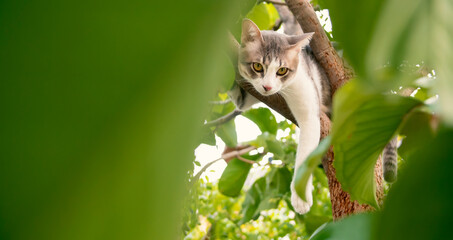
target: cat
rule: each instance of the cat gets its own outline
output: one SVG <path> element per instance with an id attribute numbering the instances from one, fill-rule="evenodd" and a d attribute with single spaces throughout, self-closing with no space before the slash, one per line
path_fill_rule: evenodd
<path id="1" fill-rule="evenodd" d="M 309 154 L 318 146 L 320 138 L 320 113 L 322 106 L 330 106 L 330 90 L 327 77 L 310 53 L 308 45 L 313 33 L 307 33 L 291 36 L 271 31 L 261 31 L 251 20 L 245 19 L 242 24 L 241 44 L 238 55 L 238 72 L 247 81 L 263 96 L 269 96 L 275 94 L 279 94 L 284 98 L 300 127 L 299 140 L 296 157 L 295 166 L 296 171 Z M 313 187 L 312 182 L 312 177 L 310 177 L 306 192 L 306 201 L 302 200 L 297 194 L 294 187 L 294 177 L 291 186 L 291 203 L 296 212 L 303 214 L 308 212 L 313 203 L 312 194 Z M 239 110 L 244 111 L 259 101 L 235 84 L 229 95 Z"/>
<path id="2" fill-rule="evenodd" d="M 238 71 L 245 81 L 249 82 L 260 95 L 267 96 L 277 94 L 281 95 L 285 100 L 300 128 L 299 140 L 295 163 L 295 177 L 298 168 L 313 150 L 318 146 L 320 139 L 320 112 L 324 111 L 330 117 L 331 97 L 330 83 L 323 69 L 315 59 L 309 45 L 310 40 L 314 33 L 304 33 L 297 35 L 288 35 L 266 30 L 261 31 L 250 19 L 244 19 L 242 25 L 241 43 L 238 55 Z M 396 140 L 392 139 L 383 152 L 384 179 L 389 182 L 396 180 Z M 313 203 L 312 192 L 313 188 L 311 175 L 306 188 L 306 201 L 302 200 L 295 191 L 294 182 L 294 176 L 291 185 L 291 203 L 295 211 L 300 214 L 308 213 Z M 230 97 L 239 111 L 244 111 L 260 101 L 235 84 L 232 88 L 229 92 Z"/>

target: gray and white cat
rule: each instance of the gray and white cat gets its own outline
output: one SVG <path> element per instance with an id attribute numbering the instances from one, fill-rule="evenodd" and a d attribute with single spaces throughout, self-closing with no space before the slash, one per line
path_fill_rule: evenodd
<path id="1" fill-rule="evenodd" d="M 292 36 L 278 33 L 274 31 L 261 31 L 251 20 L 245 19 L 242 26 L 241 44 L 238 55 L 238 70 L 241 76 L 252 85 L 262 96 L 269 96 L 275 94 L 279 94 L 284 98 L 300 128 L 299 140 L 295 164 L 295 172 L 320 142 L 320 112 L 324 110 L 327 114 L 330 108 L 331 94 L 329 81 L 324 71 L 315 60 L 308 45 L 313 33 L 308 33 Z M 384 179 L 389 182 L 396 180 L 396 140 L 394 139 L 384 148 Z M 294 187 L 294 178 L 291 184 L 291 202 L 296 212 L 303 214 L 308 212 L 313 203 L 312 196 L 313 185 L 311 176 L 306 189 L 306 197 L 307 201 L 303 201 L 297 194 Z M 244 111 L 260 101 L 235 84 L 229 94 L 239 110 Z"/>
<path id="2" fill-rule="evenodd" d="M 238 55 L 238 70 L 241 76 L 253 86 L 262 96 L 269 96 L 273 94 L 279 94 L 284 98 L 300 127 L 300 131 L 295 166 L 296 170 L 319 143 L 320 137 L 320 116 L 321 106 L 329 105 L 330 97 L 330 90 L 327 78 L 309 52 L 300 50 L 308 46 L 313 33 L 307 33 L 295 36 L 291 36 L 271 31 L 262 31 L 251 21 L 247 19 L 243 21 L 242 29 L 241 44 Z M 302 201 L 295 191 L 293 181 L 291 185 L 291 201 L 294 208 L 297 212 L 302 214 L 308 212 L 313 203 L 312 198 L 312 177 L 310 177 L 306 190 L 307 201 Z M 245 110 L 258 101 L 258 100 L 237 86 L 229 93 L 232 99 L 240 110 Z"/>

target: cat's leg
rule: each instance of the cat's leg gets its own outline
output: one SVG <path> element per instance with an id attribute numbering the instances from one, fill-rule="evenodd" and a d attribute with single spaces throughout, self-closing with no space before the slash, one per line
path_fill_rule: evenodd
<path id="1" fill-rule="evenodd" d="M 312 175 L 308 180 L 305 193 L 307 201 L 303 201 L 298 195 L 295 190 L 294 183 L 297 172 L 299 167 L 306 159 L 311 152 L 318 146 L 320 137 L 320 121 L 316 114 L 312 114 L 306 121 L 302 121 L 299 123 L 300 127 L 300 131 L 298 147 L 296 158 L 295 166 L 295 170 L 293 180 L 291 184 L 291 202 L 296 212 L 303 214 L 308 212 L 313 203 L 312 194 L 313 188 L 312 179 Z"/>
<path id="2" fill-rule="evenodd" d="M 243 111 L 245 111 L 249 109 L 255 104 L 261 102 L 243 89 L 235 82 L 233 86 L 228 92 L 228 94 L 233 102 L 236 106 L 238 110 Z"/>

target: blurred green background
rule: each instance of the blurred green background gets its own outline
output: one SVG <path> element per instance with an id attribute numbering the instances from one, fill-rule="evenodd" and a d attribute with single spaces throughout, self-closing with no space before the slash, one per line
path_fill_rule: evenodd
<path id="1" fill-rule="evenodd" d="M 179 236 L 181 207 L 185 177 L 190 166 L 194 148 L 209 94 L 223 81 L 231 76 L 223 73 L 223 56 L 218 45 L 221 41 L 231 20 L 231 13 L 238 10 L 235 1 L 214 1 L 195 0 L 185 1 L 0 1 L 0 107 L 2 112 L 0 120 L 1 151 L 0 170 L 0 239 L 174 239 Z"/>

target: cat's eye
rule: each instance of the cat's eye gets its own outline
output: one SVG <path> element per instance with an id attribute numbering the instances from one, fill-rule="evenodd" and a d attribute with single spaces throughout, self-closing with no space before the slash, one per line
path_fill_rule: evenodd
<path id="1" fill-rule="evenodd" d="M 257 64 L 256 62 L 252 64 L 253 69 L 257 72 L 262 72 L 263 70 L 263 68 L 262 64 L 258 63 Z"/>
<path id="2" fill-rule="evenodd" d="M 285 75 L 288 71 L 288 68 L 284 67 L 280 68 L 279 68 L 277 72 L 277 75 L 281 76 Z"/>

